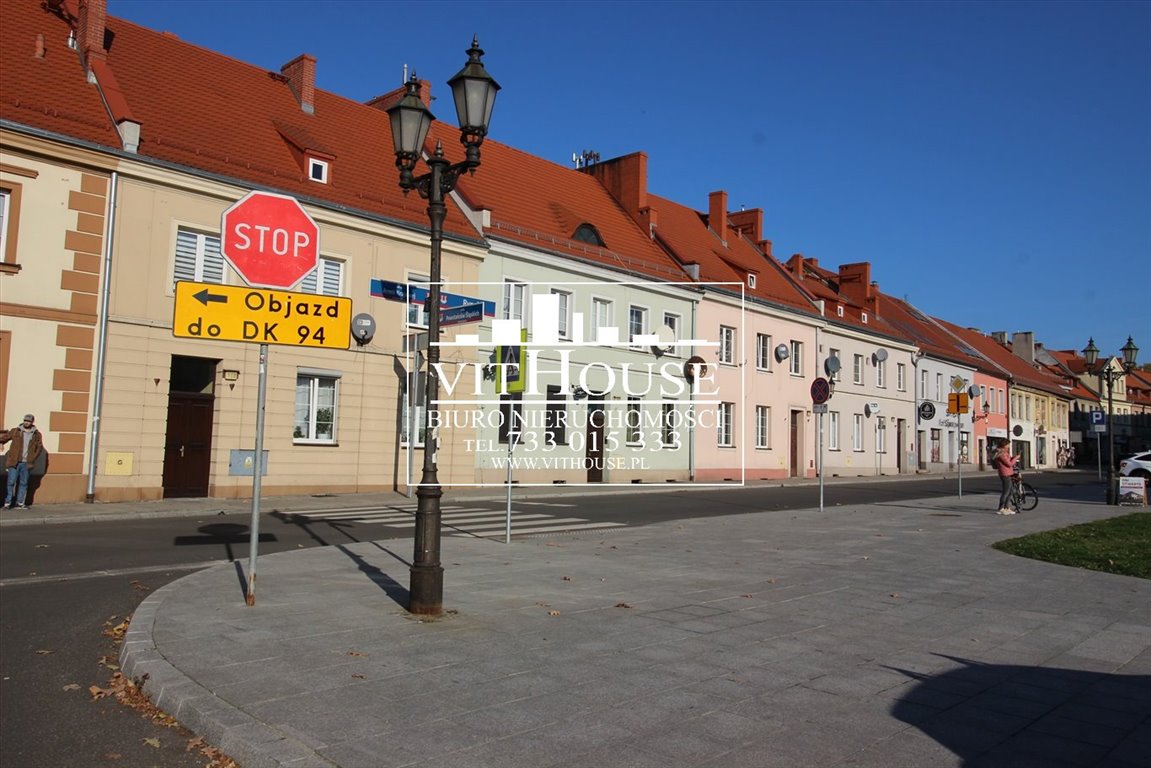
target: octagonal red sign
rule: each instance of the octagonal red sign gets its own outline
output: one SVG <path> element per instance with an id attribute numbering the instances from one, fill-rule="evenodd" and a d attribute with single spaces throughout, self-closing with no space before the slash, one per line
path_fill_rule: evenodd
<path id="1" fill-rule="evenodd" d="M 296 199 L 288 196 L 253 191 L 226 210 L 222 217 L 221 253 L 248 285 L 274 288 L 289 289 L 316 267 L 318 258 L 318 226 Z"/>

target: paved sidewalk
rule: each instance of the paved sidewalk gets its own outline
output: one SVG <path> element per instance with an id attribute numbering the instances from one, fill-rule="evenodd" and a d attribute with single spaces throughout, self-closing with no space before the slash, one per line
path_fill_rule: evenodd
<path id="1" fill-rule="evenodd" d="M 1036 513 L 995 517 L 985 494 L 953 498 L 676 521 L 642 527 L 501 542 L 444 538 L 445 617 L 423 622 L 405 613 L 411 540 L 354 543 L 261 557 L 256 607 L 244 605 L 240 565 L 219 566 L 185 577 L 153 593 L 135 613 L 121 656 L 126 675 L 149 675 L 144 688 L 163 709 L 250 768 L 265 766 L 371 768 L 538 768 L 890 766 L 1146 766 L 1151 764 L 1151 581 L 1077 570 L 1004 555 L 987 545 L 1003 538 L 1116 514 L 1098 502 L 1044 499 Z"/>

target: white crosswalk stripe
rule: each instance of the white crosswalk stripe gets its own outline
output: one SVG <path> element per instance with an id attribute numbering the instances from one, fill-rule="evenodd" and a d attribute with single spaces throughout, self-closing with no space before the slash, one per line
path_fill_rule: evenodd
<path id="1" fill-rule="evenodd" d="M 296 522 L 378 524 L 402 529 L 415 527 L 416 504 L 325 510 L 306 510 L 289 513 Z M 441 507 L 441 518 L 445 536 L 490 538 L 501 537 L 507 533 L 506 508 L 455 506 Z M 536 511 L 516 511 L 513 507 L 512 522 L 512 534 L 535 534 L 623 527 L 624 523 L 604 522 L 592 522 L 582 518 L 570 517 L 559 517 Z M 574 504 L 549 504 L 541 502 L 523 502 L 522 505 L 565 507 L 574 507 Z"/>

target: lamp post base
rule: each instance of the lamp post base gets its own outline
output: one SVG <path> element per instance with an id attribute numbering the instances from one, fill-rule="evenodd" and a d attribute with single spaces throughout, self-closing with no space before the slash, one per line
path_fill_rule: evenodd
<path id="1" fill-rule="evenodd" d="M 410 589 L 408 609 L 410 613 L 418 615 L 438 616 L 442 614 L 443 576 L 444 570 L 442 566 L 412 566 L 410 570 Z"/>

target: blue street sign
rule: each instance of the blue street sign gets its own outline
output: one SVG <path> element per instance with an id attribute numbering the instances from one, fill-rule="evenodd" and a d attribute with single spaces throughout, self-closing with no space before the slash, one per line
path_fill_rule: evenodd
<path id="1" fill-rule="evenodd" d="M 1090 414 L 1091 425 L 1103 425 L 1106 421 L 1106 413 L 1103 411 L 1092 411 Z"/>
<path id="2" fill-rule="evenodd" d="M 440 315 L 440 323 L 441 327 L 480 322 L 484 315 L 484 308 L 482 302 L 449 309 L 441 310 Z"/>
<path id="3" fill-rule="evenodd" d="M 411 284 L 377 279 L 372 279 L 370 285 L 370 294 L 374 297 L 384 298 L 389 300 L 414 304 L 426 304 L 430 293 L 429 289 Z M 479 304 L 482 308 L 482 316 L 495 317 L 496 313 L 495 303 L 477 298 L 454 294 L 442 291 L 440 297 L 441 310 L 460 308 L 469 305 Z"/>

